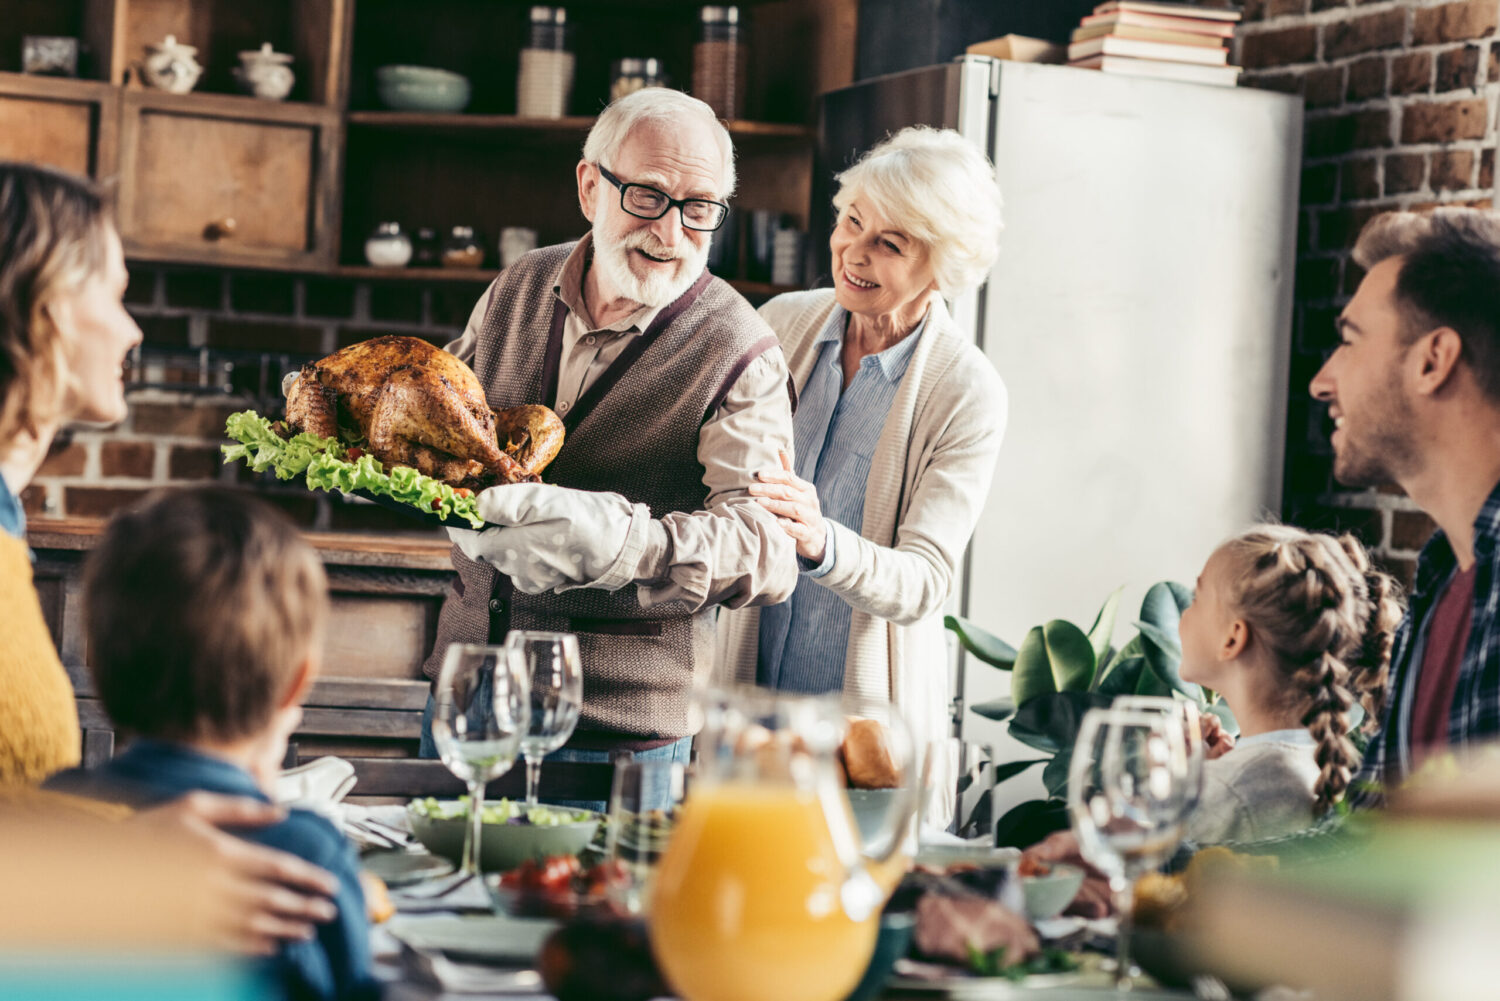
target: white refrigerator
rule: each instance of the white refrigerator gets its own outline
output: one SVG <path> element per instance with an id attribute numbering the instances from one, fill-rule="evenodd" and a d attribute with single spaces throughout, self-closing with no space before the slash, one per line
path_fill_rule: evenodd
<path id="1" fill-rule="evenodd" d="M 1100 603 L 1115 587 L 1126 585 L 1116 637 L 1124 641 L 1147 586 L 1164 578 L 1191 584 L 1216 542 L 1280 507 L 1302 125 L 1301 101 L 1278 93 L 1115 76 L 1096 71 L 964 57 L 954 62 L 865 81 L 822 96 L 813 233 L 830 231 L 832 175 L 888 133 L 913 123 L 957 128 L 995 161 L 1005 204 L 1000 256 L 986 286 L 952 304 L 956 317 L 993 362 L 1009 390 L 1009 420 L 994 483 L 951 606 L 1016 646 L 1032 625 L 1063 617 L 1087 629 Z M 1008 691 L 1008 676 L 955 652 L 949 672 L 964 736 L 993 741 L 1003 760 L 1025 750 L 1003 737 L 1004 728 L 964 708 Z M 1042 793 L 1038 769 L 1004 787 L 997 808 Z M 815 268 L 826 276 L 829 252 L 823 244 Z"/>

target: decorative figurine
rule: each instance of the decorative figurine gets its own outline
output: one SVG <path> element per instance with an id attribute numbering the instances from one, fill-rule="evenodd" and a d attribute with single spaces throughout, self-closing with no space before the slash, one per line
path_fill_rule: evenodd
<path id="1" fill-rule="evenodd" d="M 78 75 L 79 43 L 77 38 L 62 36 L 41 36 L 27 35 L 23 37 L 22 70 L 26 74 L 74 77 Z"/>

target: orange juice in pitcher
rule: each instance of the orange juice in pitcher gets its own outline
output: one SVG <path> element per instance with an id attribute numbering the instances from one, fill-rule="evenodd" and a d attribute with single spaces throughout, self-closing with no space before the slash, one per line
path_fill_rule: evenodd
<path id="1" fill-rule="evenodd" d="M 891 886 L 886 868 L 902 839 L 894 835 L 883 859 L 862 857 L 858 833 L 832 762 L 842 719 L 834 702 L 781 697 L 752 717 L 757 728 L 771 723 L 772 741 L 749 753 L 742 742 L 720 732 L 700 742 L 699 777 L 687 798 L 655 877 L 650 919 L 652 949 L 670 986 L 687 1001 L 841 1001 L 859 981 L 873 952 L 881 909 Z M 908 808 L 891 819 L 903 830 L 911 816 Z"/>

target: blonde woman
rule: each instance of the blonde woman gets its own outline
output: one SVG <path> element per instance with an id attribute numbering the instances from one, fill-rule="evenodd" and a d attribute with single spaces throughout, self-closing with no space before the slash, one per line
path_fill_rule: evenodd
<path id="1" fill-rule="evenodd" d="M 176 935 L 181 943 L 268 953 L 277 941 L 310 937 L 314 924 L 335 916 L 328 898 L 338 886 L 326 872 L 286 853 L 247 843 L 215 827 L 260 826 L 280 819 L 280 811 L 252 800 L 198 793 L 130 818 L 121 831 L 88 832 L 96 816 L 75 815 L 66 797 L 34 791 L 40 780 L 79 761 L 80 735 L 71 685 L 52 643 L 33 584 L 21 497 L 62 424 L 72 421 L 115 423 L 126 417 L 122 366 L 142 335 L 122 304 L 128 278 L 121 243 L 99 191 L 86 180 L 51 170 L 0 161 L 0 693 L 0 841 L 13 872 L 32 873 L 27 861 L 48 858 L 56 828 L 67 828 L 102 851 L 120 838 L 133 845 L 157 844 L 158 855 L 138 860 L 146 868 L 173 860 L 177 900 L 162 901 L 162 914 L 144 916 L 140 926 Z M 107 870 L 89 863 L 70 868 L 79 894 L 59 890 L 60 870 L 44 868 L 49 881 L 5 881 L 13 890 L 7 910 L 27 928 L 6 925 L 14 941 L 46 940 L 53 920 L 63 928 L 77 911 L 57 901 L 128 899 L 132 883 L 111 881 Z M 112 940 L 133 941 L 137 931 L 118 922 Z"/>
<path id="2" fill-rule="evenodd" d="M 778 296 L 759 310 L 781 339 L 800 397 L 794 424 L 796 462 L 783 455 L 781 468 L 763 469 L 751 491 L 795 541 L 802 573 L 792 599 L 781 605 L 728 613 L 721 634 L 723 667 L 733 679 L 791 692 L 842 692 L 849 712 L 879 718 L 893 702 L 911 726 L 919 746 L 947 735 L 948 690 L 946 646 L 940 615 L 990 487 L 1006 419 L 1005 387 L 988 359 L 954 323 L 943 301 L 983 283 L 998 253 L 1001 200 L 993 166 L 956 131 L 909 127 L 874 148 L 838 177 L 837 224 L 830 239 L 834 288 Z"/>

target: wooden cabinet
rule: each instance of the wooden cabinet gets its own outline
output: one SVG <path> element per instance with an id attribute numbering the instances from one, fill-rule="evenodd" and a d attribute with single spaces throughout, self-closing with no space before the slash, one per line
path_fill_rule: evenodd
<path id="1" fill-rule="evenodd" d="M 42 79 L 14 74 L 0 74 L 0 158 L 45 164 L 96 178 L 114 172 L 119 118 L 119 89 L 90 81 Z"/>
<path id="2" fill-rule="evenodd" d="M 125 94 L 121 119 L 119 221 L 127 255 L 142 259 L 186 259 L 212 263 L 315 267 L 333 263 L 336 210 L 333 195 L 340 153 L 338 113 L 332 109 L 294 103 L 272 104 L 246 98 L 176 95 L 132 91 Z"/>

